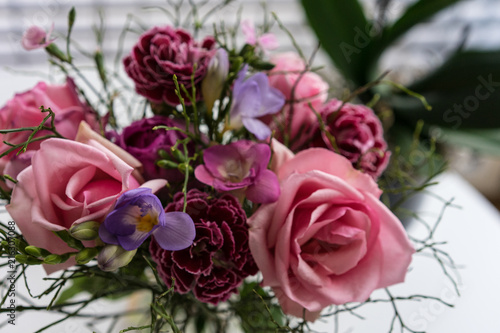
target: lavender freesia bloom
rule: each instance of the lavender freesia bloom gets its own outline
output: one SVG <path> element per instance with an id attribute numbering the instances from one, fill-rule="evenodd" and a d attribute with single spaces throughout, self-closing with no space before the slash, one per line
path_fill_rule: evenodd
<path id="1" fill-rule="evenodd" d="M 249 200 L 255 203 L 268 203 L 275 202 L 278 198 L 280 194 L 280 189 L 277 177 L 272 171 L 267 169 L 268 164 L 271 156 L 271 151 L 268 145 L 264 144 L 256 143 L 252 141 L 241 140 L 227 145 L 219 145 L 208 148 L 204 152 L 203 158 L 205 164 L 198 166 L 195 170 L 195 176 L 199 181 L 212 186 L 218 191 L 231 191 L 234 193 L 243 192 Z"/>
<path id="2" fill-rule="evenodd" d="M 253 75 L 245 80 L 248 64 L 239 72 L 234 84 L 232 105 L 230 113 L 230 127 L 238 129 L 243 126 L 250 132 L 255 135 L 257 139 L 263 140 L 270 136 L 271 132 L 268 126 L 257 118 L 267 115 L 276 113 L 281 110 L 285 103 L 285 97 L 279 90 L 270 86 L 267 76 L 263 73 L 258 73 Z"/>
<path id="3" fill-rule="evenodd" d="M 188 214 L 181 212 L 173 212 L 165 213 L 160 201 L 152 192 L 150 188 L 137 188 L 126 192 L 121 195 L 116 203 L 113 211 L 109 213 L 99 230 L 99 235 L 104 242 L 110 244 L 119 245 L 125 250 L 130 251 L 138 248 L 149 236 L 153 234 L 156 240 L 161 247 L 166 250 L 174 251 L 183 249 L 191 245 L 195 237 L 195 229 L 194 224 L 191 218 Z"/>

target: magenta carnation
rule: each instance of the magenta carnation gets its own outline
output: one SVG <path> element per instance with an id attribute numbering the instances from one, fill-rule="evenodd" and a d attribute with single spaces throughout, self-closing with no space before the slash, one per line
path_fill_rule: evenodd
<path id="1" fill-rule="evenodd" d="M 213 37 L 207 37 L 199 45 L 188 32 L 168 26 L 163 27 L 154 27 L 141 35 L 139 42 L 134 46 L 132 52 L 123 61 L 127 74 L 134 80 L 136 91 L 154 103 L 166 103 L 174 106 L 180 104 L 179 99 L 176 94 L 173 78 L 175 74 L 180 85 L 184 85 L 189 93 L 191 90 L 191 80 L 193 75 L 197 93 L 197 101 L 201 97 L 199 85 L 206 74 L 208 65 L 215 52 L 215 41 Z M 193 65 L 196 64 L 196 71 L 193 73 Z M 189 103 L 188 98 L 184 102 Z"/>
<path id="2" fill-rule="evenodd" d="M 248 228 L 246 224 L 246 215 L 235 197 L 228 194 L 218 198 L 197 190 L 190 190 L 187 195 L 187 204 L 186 213 L 190 215 L 196 226 L 196 236 L 192 245 L 186 249 L 178 251 L 171 251 L 163 250 L 153 238 L 150 245 L 150 250 L 152 257 L 157 264 L 158 273 L 167 286 L 171 286 L 173 277 L 175 279 L 174 290 L 182 294 L 192 291 L 197 299 L 203 302 L 214 304 L 227 300 L 237 289 L 245 277 L 256 274 L 258 270 L 256 266 L 248 245 Z M 183 193 L 176 193 L 173 202 L 166 207 L 165 212 L 182 211 L 184 200 Z"/>
<path id="3" fill-rule="evenodd" d="M 374 179 L 378 178 L 388 165 L 390 153 L 387 149 L 387 144 L 383 136 L 383 130 L 381 122 L 371 109 L 363 105 L 354 105 L 346 102 L 343 106 L 341 101 L 334 99 L 322 107 L 319 112 L 326 124 L 325 129 L 328 132 L 335 138 L 336 147 L 332 147 L 331 143 L 325 132 L 321 133 L 321 137 L 314 141 L 314 146 L 325 147 L 333 150 L 338 149 L 339 153 L 345 157 L 352 163 L 354 167 L 372 176 Z"/>

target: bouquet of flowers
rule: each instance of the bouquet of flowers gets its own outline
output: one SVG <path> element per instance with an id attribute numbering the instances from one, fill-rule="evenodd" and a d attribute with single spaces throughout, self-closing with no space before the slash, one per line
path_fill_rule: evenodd
<path id="1" fill-rule="evenodd" d="M 373 108 L 353 101 L 363 88 L 338 99 L 331 97 L 328 83 L 313 70 L 312 63 L 300 49 L 286 53 L 275 52 L 277 40 L 267 29 L 259 30 L 245 20 L 240 30 L 215 24 L 212 34 L 198 39 L 199 25 L 190 28 L 170 25 L 145 28 L 121 62 L 128 79 L 107 69 L 103 54 L 98 50 L 91 55 L 99 80 L 89 81 L 72 55 L 71 33 L 77 12 L 71 9 L 65 49 L 49 33 L 36 26 L 27 30 L 21 42 L 26 49 L 45 48 L 51 63 L 65 76 L 62 84 L 39 83 L 32 89 L 14 96 L 0 111 L 2 198 L 13 221 L 2 224 L 2 264 L 26 281 L 31 265 L 42 265 L 53 283 L 41 296 L 51 299 L 46 309 L 64 313 L 66 318 L 77 317 L 93 300 L 124 297 L 141 290 L 150 294 L 144 320 L 135 322 L 126 330 L 229 332 L 235 323 L 245 332 L 304 332 L 315 319 L 352 311 L 366 303 L 382 301 L 370 298 L 373 291 L 404 282 L 413 254 L 437 247 L 431 235 L 423 240 L 410 239 L 395 212 L 407 196 L 426 187 L 442 168 L 435 163 L 434 147 L 420 145 L 417 138 L 411 149 L 426 157 L 412 163 L 399 147 L 391 152 L 384 136 L 384 125 Z M 394 297 L 386 290 L 395 312 L 390 331 L 397 318 L 401 328 L 411 331 L 397 311 L 396 302 L 427 296 Z M 3 298 L 2 312 L 9 313 L 8 295 Z M 415 169 L 425 169 L 428 176 L 415 178 Z M 27 305 L 17 307 L 17 311 L 38 310 Z M 71 301 L 77 295 L 87 295 L 83 301 Z M 40 329 L 41 331 L 60 323 L 61 319 Z M 237 44 L 239 33 L 246 42 Z"/>

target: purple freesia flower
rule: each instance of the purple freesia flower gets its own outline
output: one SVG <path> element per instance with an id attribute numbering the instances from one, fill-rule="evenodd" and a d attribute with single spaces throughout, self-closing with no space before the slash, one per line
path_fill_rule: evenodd
<path id="1" fill-rule="evenodd" d="M 116 203 L 113 211 L 109 213 L 99 230 L 99 236 L 105 243 L 119 245 L 125 250 L 130 251 L 138 248 L 149 236 L 153 234 L 160 247 L 166 250 L 175 251 L 183 249 L 191 245 L 195 237 L 195 229 L 193 221 L 188 214 L 181 212 L 173 212 L 165 213 L 160 201 L 152 192 L 150 188 L 137 188 L 126 192 L 121 195 Z"/>
<path id="2" fill-rule="evenodd" d="M 270 86 L 267 76 L 263 73 L 258 73 L 253 75 L 245 80 L 248 65 L 245 65 L 238 75 L 233 87 L 233 96 L 232 105 L 230 113 L 230 128 L 240 128 L 243 126 L 260 140 L 263 140 L 270 136 L 271 132 L 268 126 L 257 118 L 267 115 L 276 113 L 281 110 L 285 103 L 285 97 L 279 90 Z"/>
<path id="3" fill-rule="evenodd" d="M 280 194 L 279 182 L 273 171 L 266 169 L 271 156 L 271 151 L 268 145 L 245 140 L 241 140 L 227 145 L 219 145 L 211 147 L 205 150 L 203 158 L 205 164 L 198 166 L 195 170 L 195 176 L 201 182 L 212 186 L 218 191 L 235 191 L 242 190 L 246 195 L 249 200 L 255 203 L 268 203 L 275 202 L 278 198 Z"/>

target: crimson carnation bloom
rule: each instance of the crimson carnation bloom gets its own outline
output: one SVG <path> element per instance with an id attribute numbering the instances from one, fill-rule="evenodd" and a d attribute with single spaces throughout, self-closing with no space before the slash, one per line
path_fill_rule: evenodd
<path id="1" fill-rule="evenodd" d="M 157 264 L 158 273 L 167 286 L 171 286 L 172 278 L 175 278 L 174 290 L 182 294 L 192 291 L 197 299 L 203 302 L 214 304 L 227 300 L 233 293 L 237 292 L 237 288 L 247 276 L 256 274 L 258 269 L 250 252 L 248 241 L 248 230 L 245 213 L 234 196 L 227 194 L 219 198 L 208 196 L 210 195 L 195 189 L 187 192 L 187 205 L 186 212 L 193 219 L 196 229 L 196 236 L 191 246 L 186 249 L 178 251 L 168 251 L 161 248 L 153 238 L 150 245 L 150 251 L 153 259 Z M 184 200 L 183 192 L 175 195 L 173 202 L 166 207 L 165 212 L 182 211 Z"/>
<path id="2" fill-rule="evenodd" d="M 354 105 L 346 102 L 343 106 L 341 101 L 334 99 L 324 105 L 319 112 L 326 123 L 325 131 L 330 133 L 335 139 L 336 147 L 332 147 L 331 142 L 323 131 L 315 141 L 313 145 L 319 147 L 324 147 L 334 150 L 338 149 L 339 153 L 345 157 L 352 163 L 354 167 L 368 174 L 376 179 L 380 176 L 387 166 L 390 158 L 390 153 L 387 149 L 387 144 L 383 136 L 383 130 L 381 122 L 371 109 L 363 105 Z"/>
<path id="3" fill-rule="evenodd" d="M 184 85 L 189 93 L 191 90 L 191 79 L 193 75 L 197 93 L 197 101 L 201 97 L 200 90 L 201 80 L 205 77 L 209 62 L 216 52 L 214 37 L 206 37 L 201 44 L 196 43 L 189 33 L 181 29 L 175 29 L 169 26 L 155 27 L 141 35 L 139 42 L 134 46 L 132 52 L 123 61 L 127 74 L 134 80 L 136 91 L 154 103 L 166 103 L 174 106 L 180 104 L 179 99 L 175 92 L 175 85 L 172 77 L 176 74 L 179 85 Z M 193 74 L 193 65 L 196 64 L 196 70 Z M 184 102 L 189 103 L 188 98 Z"/>

